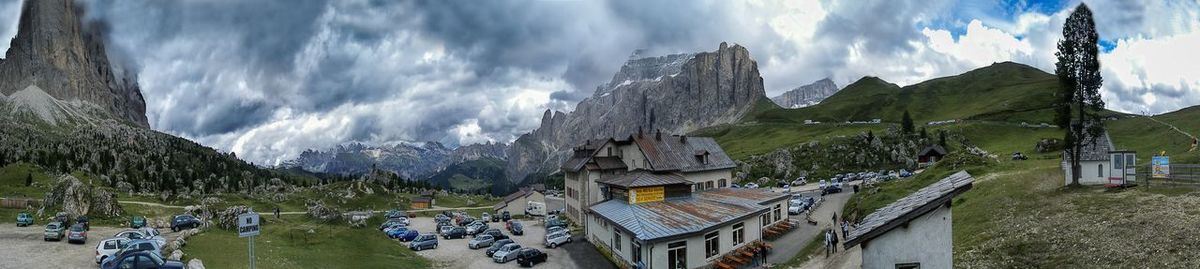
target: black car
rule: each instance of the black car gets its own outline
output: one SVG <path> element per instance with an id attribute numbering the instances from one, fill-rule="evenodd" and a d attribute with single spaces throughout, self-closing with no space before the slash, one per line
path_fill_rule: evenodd
<path id="1" fill-rule="evenodd" d="M 190 215 L 179 215 L 174 217 L 171 226 L 172 231 L 177 232 L 183 230 L 197 228 L 200 226 L 201 222 L 198 218 Z"/>
<path id="2" fill-rule="evenodd" d="M 524 248 L 520 249 L 517 255 L 517 262 L 520 266 L 525 267 L 531 267 L 539 263 L 545 262 L 549 256 L 547 254 L 539 250 L 532 248 Z"/>
<path id="3" fill-rule="evenodd" d="M 69 227 L 73 225 L 74 224 L 68 214 L 64 212 L 60 212 L 55 215 L 54 221 L 61 222 L 63 225 L 63 227 Z"/>
<path id="4" fill-rule="evenodd" d="M 81 225 L 82 225 L 84 230 L 89 230 L 90 232 L 90 225 L 89 218 L 86 216 L 78 216 L 76 220 L 76 224 Z"/>
<path id="5" fill-rule="evenodd" d="M 504 211 L 501 213 L 501 217 L 502 221 L 506 222 L 512 219 L 509 211 Z"/>
<path id="6" fill-rule="evenodd" d="M 842 192 L 842 188 L 836 186 L 830 185 L 823 189 L 822 190 L 822 195 L 830 194 L 834 193 L 838 193 Z"/>
<path id="7" fill-rule="evenodd" d="M 495 252 L 505 245 L 513 243 L 515 243 L 513 240 L 509 239 L 504 239 L 502 240 L 497 240 L 494 242 L 492 244 L 485 252 L 485 256 L 491 258 Z"/>
<path id="8" fill-rule="evenodd" d="M 475 221 L 475 219 L 471 217 L 464 217 L 466 218 L 461 218 L 457 223 L 458 226 L 465 226 Z"/>
<path id="9" fill-rule="evenodd" d="M 545 226 L 547 229 L 553 227 L 558 227 L 567 228 L 568 225 L 563 221 L 559 219 L 551 219 L 547 221 L 546 222 Z"/>
<path id="10" fill-rule="evenodd" d="M 491 228 L 481 233 L 474 235 L 477 237 L 483 235 L 490 235 L 496 240 L 498 240 L 509 239 L 510 237 L 502 233 L 499 229 L 493 228 Z"/>
<path id="11" fill-rule="evenodd" d="M 461 239 L 466 237 L 467 233 L 466 234 L 466 229 L 462 227 L 455 227 L 445 234 L 443 236 L 444 239 Z"/>
<path id="12" fill-rule="evenodd" d="M 514 235 L 523 235 L 523 225 L 519 222 L 513 222 L 509 227 L 509 231 Z"/>

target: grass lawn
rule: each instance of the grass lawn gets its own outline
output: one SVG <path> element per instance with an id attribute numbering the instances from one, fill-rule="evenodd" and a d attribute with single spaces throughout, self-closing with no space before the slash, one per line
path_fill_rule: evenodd
<path id="1" fill-rule="evenodd" d="M 733 160 L 740 160 L 752 155 L 767 153 L 779 148 L 786 147 L 815 140 L 824 140 L 832 137 L 853 135 L 870 130 L 878 133 L 883 131 L 888 124 L 837 125 L 833 124 L 805 125 L 801 123 L 754 123 L 752 124 L 724 125 L 696 131 L 690 135 L 713 137 Z"/>
<path id="2" fill-rule="evenodd" d="M 54 183 L 54 178 L 46 174 L 42 168 L 28 163 L 15 163 L 0 168 L 0 197 L 15 198 L 24 197 L 40 199 L 44 197 L 46 192 L 51 188 Z M 32 175 L 32 181 L 30 186 L 26 186 L 26 181 Z"/>
<path id="3" fill-rule="evenodd" d="M 344 223 L 324 224 L 313 222 L 302 216 L 286 216 L 281 220 L 265 218 L 261 236 L 255 237 L 256 268 L 429 268 L 430 262 L 404 247 L 397 241 L 388 239 L 372 227 L 379 225 L 378 220 L 361 229 L 349 228 Z M 246 268 L 248 261 L 247 239 L 238 237 L 234 231 L 214 229 L 190 238 L 184 250 L 186 256 L 184 260 L 200 258 L 208 268 Z"/>

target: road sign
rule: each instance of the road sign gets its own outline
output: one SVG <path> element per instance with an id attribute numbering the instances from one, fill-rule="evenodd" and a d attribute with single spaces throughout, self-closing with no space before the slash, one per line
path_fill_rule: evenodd
<path id="1" fill-rule="evenodd" d="M 1160 156 L 1162 155 L 1152 157 L 1152 178 L 1168 178 L 1170 174 L 1169 156 Z"/>
<path id="2" fill-rule="evenodd" d="M 249 213 L 240 214 L 238 217 L 238 229 L 239 237 L 246 237 L 259 235 L 260 231 L 260 217 L 258 213 L 248 212 Z"/>

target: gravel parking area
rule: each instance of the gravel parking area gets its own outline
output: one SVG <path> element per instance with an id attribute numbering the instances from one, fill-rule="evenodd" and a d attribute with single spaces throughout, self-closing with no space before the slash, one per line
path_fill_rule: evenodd
<path id="1" fill-rule="evenodd" d="M 542 244 L 545 233 L 544 227 L 538 220 L 521 220 L 526 234 L 518 236 L 511 235 L 505 228 L 503 222 L 488 223 L 489 227 L 499 229 L 523 247 L 532 247 L 547 253 L 548 257 L 547 262 L 536 264 L 534 268 L 614 268 L 611 264 L 588 243 L 577 237 L 572 242 L 554 249 L 549 249 Z M 490 257 L 485 257 L 485 249 L 469 249 L 467 245 L 471 238 L 445 240 L 439 237 L 439 245 L 437 249 L 424 250 L 417 253 L 422 256 L 434 260 L 438 267 L 447 268 L 520 268 L 515 260 L 504 264 L 494 263 Z M 434 232 L 435 221 L 431 218 L 422 217 L 411 219 L 411 227 L 419 231 L 423 234 Z"/>
<path id="2" fill-rule="evenodd" d="M 95 261 L 95 248 L 101 239 L 107 238 L 126 229 L 111 227 L 92 227 L 88 234 L 88 241 L 83 244 L 70 244 L 65 239 L 61 241 L 43 241 L 43 233 L 46 223 L 41 223 L 25 227 L 18 227 L 11 223 L 0 224 L 0 268 L 99 268 Z M 160 229 L 168 242 L 175 239 L 175 233 Z"/>

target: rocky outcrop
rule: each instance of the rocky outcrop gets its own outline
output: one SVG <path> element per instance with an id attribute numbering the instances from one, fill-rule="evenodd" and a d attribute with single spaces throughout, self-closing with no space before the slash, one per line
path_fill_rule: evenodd
<path id="1" fill-rule="evenodd" d="M 199 259 L 190 259 L 187 264 L 187 268 L 192 269 L 205 269 L 203 262 Z"/>
<path id="2" fill-rule="evenodd" d="M 246 206 L 239 205 L 237 206 L 231 206 L 215 214 L 216 222 L 218 226 L 223 229 L 235 229 L 238 225 L 238 216 L 245 213 L 250 212 L 250 208 Z"/>
<path id="3" fill-rule="evenodd" d="M 781 107 L 788 108 L 797 108 L 815 105 L 819 103 L 826 98 L 836 93 L 839 89 L 832 80 L 826 78 L 807 85 L 802 86 L 786 92 L 778 96 L 771 98 L 771 100 Z"/>
<path id="4" fill-rule="evenodd" d="M 356 175 L 369 173 L 373 167 L 395 173 L 407 179 L 423 179 L 454 164 L 486 158 L 506 159 L 507 144 L 498 143 L 473 144 L 451 149 L 437 142 L 426 142 L 424 143 L 402 143 L 380 146 L 370 146 L 359 143 L 352 143 L 321 151 L 308 149 L 295 159 L 284 162 L 281 166 L 288 168 L 300 168 L 307 171 L 347 175 Z"/>
<path id="5" fill-rule="evenodd" d="M 321 201 L 306 201 L 307 215 L 312 218 L 318 220 L 328 223 L 338 220 L 341 216 L 341 215 L 337 210 L 327 206 Z"/>
<path id="6" fill-rule="evenodd" d="M 148 127 L 145 111 L 145 102 L 141 93 L 134 73 L 113 65 L 105 48 L 104 41 L 101 31 L 105 26 L 97 22 L 83 23 L 81 10 L 73 0 L 30 0 L 23 4 L 18 31 L 5 55 L 5 60 L 0 62 L 0 93 L 10 95 L 34 84 L 56 99 L 67 101 L 79 100 L 96 105 L 116 118 L 125 120 L 144 127 Z"/>
<path id="7" fill-rule="evenodd" d="M 680 134 L 705 127 L 737 121 L 759 101 L 765 99 L 762 81 L 755 62 L 744 47 L 722 43 L 717 51 L 692 54 L 682 54 L 645 58 L 631 57 L 611 81 L 598 87 L 594 95 L 581 101 L 572 113 L 546 111 L 538 128 L 519 137 L 509 149 L 507 172 L 509 180 L 519 182 L 531 173 L 548 172 L 557 168 L 572 147 L 587 139 L 630 135 L 640 130 L 660 130 L 665 133 Z"/>
<path id="8" fill-rule="evenodd" d="M 44 199 L 43 210 L 59 208 L 74 218 L 78 216 L 107 217 L 115 217 L 124 214 L 124 210 L 117 202 L 113 193 L 103 188 L 98 188 L 88 185 L 71 175 L 62 175 L 57 180 L 54 186 Z"/>

